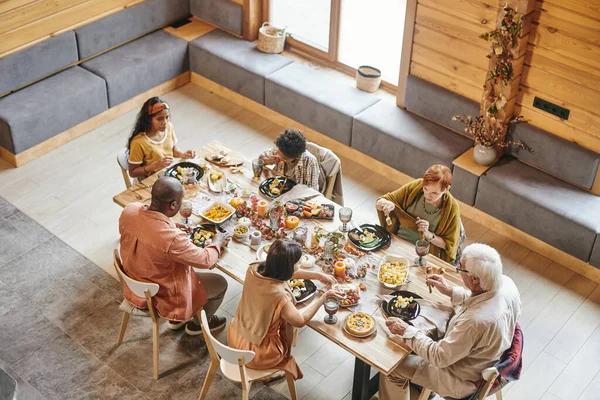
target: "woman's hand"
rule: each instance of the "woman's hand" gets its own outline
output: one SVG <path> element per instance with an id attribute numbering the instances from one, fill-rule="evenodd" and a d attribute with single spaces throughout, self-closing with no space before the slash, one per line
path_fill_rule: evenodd
<path id="1" fill-rule="evenodd" d="M 336 290 L 330 289 L 322 296 L 323 302 L 326 298 L 331 297 L 333 297 L 339 299 L 337 300 L 342 300 L 344 297 L 344 293 L 341 292 Z"/>
<path id="2" fill-rule="evenodd" d="M 407 323 L 400 319 L 395 317 L 389 317 L 391 318 L 387 318 L 385 322 L 387 327 L 392 334 L 403 335 L 404 335 L 405 332 L 408 325 Z"/>
<path id="3" fill-rule="evenodd" d="M 421 219 L 417 217 L 416 223 L 418 231 L 423 233 L 424 234 L 428 233 L 429 231 L 429 221 L 424 219 Z"/>
<path id="4" fill-rule="evenodd" d="M 445 295 L 450 296 L 452 295 L 452 287 L 449 286 L 445 278 L 440 275 L 434 274 L 435 275 L 428 276 L 426 279 L 426 284 L 437 288 L 439 292 Z"/>
<path id="5" fill-rule="evenodd" d="M 182 158 L 185 159 L 191 159 L 195 157 L 195 155 L 196 155 L 194 150 L 189 150 L 184 153 L 183 152 Z"/>
<path id="6" fill-rule="evenodd" d="M 337 284 L 337 280 L 332 276 L 324 273 L 319 273 L 319 275 L 318 280 L 322 283 L 326 285 L 328 286 L 326 287 L 331 287 L 335 284 Z"/>
<path id="7" fill-rule="evenodd" d="M 384 214 L 389 215 L 395 208 L 395 207 L 394 203 L 388 200 L 381 198 L 377 200 L 376 205 L 376 209 L 383 212 Z"/>
<path id="8" fill-rule="evenodd" d="M 173 157 L 168 156 L 161 158 L 161 159 L 150 164 L 147 167 L 148 172 L 151 173 L 169 166 L 173 161 Z"/>

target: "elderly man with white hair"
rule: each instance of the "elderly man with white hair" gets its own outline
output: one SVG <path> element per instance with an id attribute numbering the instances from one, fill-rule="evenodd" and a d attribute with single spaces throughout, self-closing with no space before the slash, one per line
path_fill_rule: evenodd
<path id="1" fill-rule="evenodd" d="M 445 337 L 436 342 L 417 329 L 397 318 L 390 318 L 385 322 L 392 334 L 398 335 L 407 347 L 414 351 L 389 376 L 380 378 L 379 400 L 410 400 L 409 382 L 428 388 L 442 396 L 460 399 L 470 395 L 476 391 L 480 380 L 482 371 L 496 364 L 504 352 L 510 348 L 515 328 L 521 309 L 520 295 L 514 283 L 509 277 L 502 275 L 502 265 L 500 257 L 496 250 L 484 244 L 475 243 L 465 248 L 458 269 L 466 288 L 449 285 L 441 275 L 431 275 L 426 283 L 438 289 L 442 294 L 450 297 L 455 312 L 448 323 Z"/>

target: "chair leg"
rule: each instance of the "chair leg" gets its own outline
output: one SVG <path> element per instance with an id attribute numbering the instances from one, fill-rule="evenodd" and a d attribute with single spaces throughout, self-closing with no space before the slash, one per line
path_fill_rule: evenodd
<path id="1" fill-rule="evenodd" d="M 431 390 L 426 388 L 423 388 L 418 399 L 419 400 L 428 400 L 429 397 L 431 393 Z"/>
<path id="2" fill-rule="evenodd" d="M 503 400 L 502 391 L 503 390 L 498 390 L 500 391 L 496 392 L 496 399 L 499 400 Z"/>
<path id="3" fill-rule="evenodd" d="M 218 366 L 219 365 L 214 362 L 211 361 L 202 387 L 200 395 L 199 400 L 204 400 L 206 397 L 213 379 L 217 371 Z"/>
<path id="4" fill-rule="evenodd" d="M 159 362 L 159 327 L 158 323 L 153 321 L 153 361 L 154 375 L 154 379 L 157 380 L 159 379 L 159 370 L 158 366 Z"/>
<path id="5" fill-rule="evenodd" d="M 121 326 L 120 329 L 117 344 L 117 346 L 121 344 L 127 327 L 130 314 L 126 313 L 123 313 Z"/>
<path id="6" fill-rule="evenodd" d="M 285 374 L 286 379 L 288 386 L 289 391 L 291 396 L 291 400 L 296 400 L 298 399 L 297 394 L 295 383 L 295 381 L 291 373 L 290 373 L 286 371 Z"/>

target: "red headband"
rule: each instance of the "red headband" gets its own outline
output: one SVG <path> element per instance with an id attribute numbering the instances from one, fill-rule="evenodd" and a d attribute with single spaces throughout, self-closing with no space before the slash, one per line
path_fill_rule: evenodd
<path id="1" fill-rule="evenodd" d="M 165 109 L 168 109 L 168 105 L 166 103 L 158 102 L 160 103 L 156 103 L 148 107 L 148 113 L 149 115 L 153 115 Z"/>

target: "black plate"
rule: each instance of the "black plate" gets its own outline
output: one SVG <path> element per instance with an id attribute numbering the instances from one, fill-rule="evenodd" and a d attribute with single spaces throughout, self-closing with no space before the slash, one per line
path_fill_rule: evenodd
<path id="1" fill-rule="evenodd" d="M 193 229 L 192 233 L 189 234 L 190 242 L 191 240 L 193 244 L 193 239 L 194 233 L 199 232 L 197 231 L 204 230 L 209 231 L 215 233 L 217 232 L 217 228 L 220 232 L 224 232 L 224 230 L 220 227 L 215 226 L 217 225 L 211 224 L 203 224 L 197 226 Z M 199 242 L 201 243 L 196 246 L 203 248 L 205 247 L 206 243 L 204 242 Z"/>
<path id="2" fill-rule="evenodd" d="M 174 165 L 168 168 L 165 172 L 165 176 L 168 176 L 173 177 L 179 179 L 178 176 L 177 167 L 188 168 L 192 168 L 197 171 L 197 179 L 198 181 L 202 178 L 204 174 L 204 170 L 198 165 L 194 163 L 190 162 L 181 162 L 179 163 Z"/>
<path id="3" fill-rule="evenodd" d="M 296 298 L 296 303 L 300 303 L 304 301 L 310 297 L 315 293 L 317 289 L 315 284 L 311 280 L 305 279 L 304 278 L 304 282 L 306 290 L 300 296 Z"/>
<path id="4" fill-rule="evenodd" d="M 402 319 L 407 322 L 416 318 L 420 313 L 420 304 L 416 301 L 413 302 L 416 304 L 415 308 L 402 310 L 395 307 L 394 305 L 394 301 L 390 301 L 388 302 L 383 302 L 382 307 L 383 311 L 389 316 L 397 317 Z M 412 292 L 406 291 L 395 291 L 389 294 L 393 296 L 412 297 L 416 300 L 417 299 L 422 299 L 422 297 Z"/>
<path id="5" fill-rule="evenodd" d="M 280 194 L 276 196 L 272 195 L 269 189 L 269 185 L 276 179 L 280 181 L 284 181 L 285 177 L 278 176 L 276 177 L 271 177 L 266 179 L 260 183 L 259 188 L 260 193 L 266 197 L 270 199 L 275 199 L 292 189 L 296 184 L 296 182 L 288 178 Z"/>
<path id="6" fill-rule="evenodd" d="M 376 251 L 381 249 L 387 246 L 391 243 L 391 236 L 385 229 L 378 225 L 374 224 L 364 224 L 357 228 L 350 231 L 348 237 L 351 242 L 359 249 L 365 251 Z M 375 233 L 379 241 L 375 245 L 371 246 L 363 246 L 360 241 L 355 239 L 351 237 L 352 231 L 360 236 L 365 229 Z"/>

